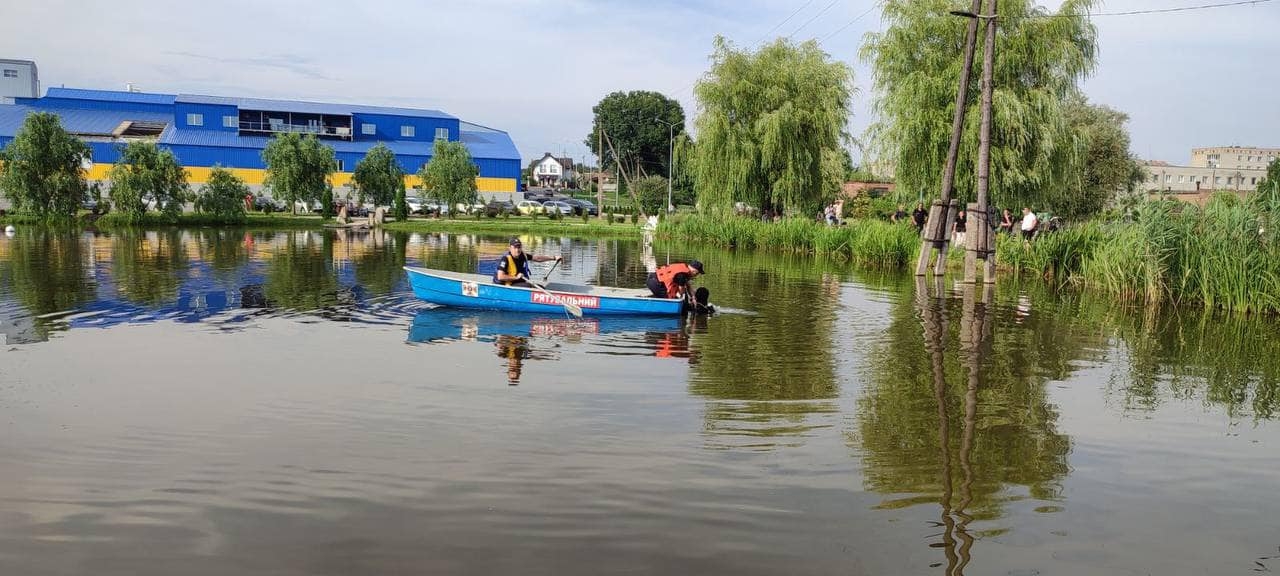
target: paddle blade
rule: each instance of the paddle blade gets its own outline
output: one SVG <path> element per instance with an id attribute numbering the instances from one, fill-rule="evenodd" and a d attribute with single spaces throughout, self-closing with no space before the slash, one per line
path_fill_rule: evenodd
<path id="1" fill-rule="evenodd" d="M 568 313 L 577 318 L 583 317 L 583 313 L 581 308 L 574 304 L 567 302 L 562 301 L 562 305 Z"/>

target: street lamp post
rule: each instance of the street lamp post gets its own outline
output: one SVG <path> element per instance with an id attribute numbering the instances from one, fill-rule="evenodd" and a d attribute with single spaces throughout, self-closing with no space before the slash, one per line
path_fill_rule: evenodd
<path id="1" fill-rule="evenodd" d="M 669 142 L 668 179 L 667 202 L 666 211 L 669 213 L 673 211 L 674 207 L 672 203 L 672 169 L 674 162 L 673 154 L 674 130 L 675 123 L 669 123 L 655 116 L 654 120 L 659 123 L 666 125 L 669 130 Z"/>

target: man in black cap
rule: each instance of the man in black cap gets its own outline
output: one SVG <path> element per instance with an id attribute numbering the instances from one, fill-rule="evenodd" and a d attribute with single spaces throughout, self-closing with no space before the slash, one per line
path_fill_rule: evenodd
<path id="1" fill-rule="evenodd" d="M 507 252 L 497 264 L 493 278 L 493 282 L 510 286 L 531 286 L 530 279 L 532 275 L 527 266 L 530 261 L 537 262 L 560 261 L 562 257 L 538 256 L 530 256 L 525 254 L 522 249 L 522 242 L 517 236 L 510 239 Z"/>
<path id="2" fill-rule="evenodd" d="M 692 299 L 692 292 L 689 286 L 691 280 L 704 272 L 704 265 L 699 260 L 693 260 L 687 263 L 675 263 L 659 268 L 655 273 L 651 273 L 647 280 L 647 285 L 655 298 L 678 298 L 688 300 Z"/>

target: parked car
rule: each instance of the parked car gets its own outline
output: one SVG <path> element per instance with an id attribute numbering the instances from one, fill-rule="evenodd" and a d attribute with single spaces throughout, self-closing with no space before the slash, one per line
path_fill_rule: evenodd
<path id="1" fill-rule="evenodd" d="M 523 200 L 515 205 L 515 210 L 522 215 L 541 214 L 545 213 L 545 209 L 541 203 L 533 200 Z"/>
<path id="2" fill-rule="evenodd" d="M 560 214 L 564 216 L 570 216 L 574 214 L 574 207 L 565 202 L 557 200 L 551 200 L 543 203 L 544 208 L 548 213 L 552 213 L 554 211 L 559 211 Z"/>
<path id="3" fill-rule="evenodd" d="M 406 196 L 405 203 L 407 209 L 410 214 L 418 214 L 422 213 L 424 202 L 416 196 Z"/>
<path id="4" fill-rule="evenodd" d="M 485 203 L 477 202 L 471 203 L 458 203 L 453 207 L 458 213 L 467 214 L 472 214 L 478 211 L 483 211 L 486 207 Z"/>
<path id="5" fill-rule="evenodd" d="M 448 205 L 435 200 L 431 200 L 424 203 L 422 210 L 423 215 L 429 215 L 444 216 L 450 214 L 450 209 Z"/>
<path id="6" fill-rule="evenodd" d="M 504 201 L 494 200 L 487 203 L 484 210 L 486 216 L 494 217 L 515 212 L 515 206 L 509 201 Z"/>
<path id="7" fill-rule="evenodd" d="M 562 201 L 571 205 L 574 209 L 575 216 L 585 213 L 593 216 L 598 215 L 598 209 L 591 201 L 570 198 Z"/>

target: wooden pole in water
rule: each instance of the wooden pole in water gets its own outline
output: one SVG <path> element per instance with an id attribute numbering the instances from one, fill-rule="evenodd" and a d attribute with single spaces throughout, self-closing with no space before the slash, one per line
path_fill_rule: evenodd
<path id="1" fill-rule="evenodd" d="M 981 120 L 979 136 L 978 172 L 976 214 L 974 230 L 975 236 L 969 244 L 965 260 L 964 282 L 971 283 L 977 280 L 977 258 L 985 260 L 984 283 L 994 283 L 994 251 L 989 249 L 993 238 L 990 232 L 988 195 L 990 175 L 990 136 L 992 117 L 992 103 L 994 56 L 996 37 L 997 0 L 989 0 L 989 10 L 979 18 L 985 20 L 986 28 L 982 77 L 981 110 Z"/>
<path id="2" fill-rule="evenodd" d="M 949 243 L 948 231 L 955 211 L 951 204 L 958 152 L 966 113 L 967 96 L 976 46 L 978 19 L 972 17 L 967 27 L 962 69 L 957 94 L 953 119 L 953 129 L 942 177 L 940 200 L 933 203 L 925 227 L 925 231 L 917 263 L 916 275 L 922 276 L 927 273 L 933 248 L 938 247 L 938 268 L 934 274 L 942 274 L 945 270 L 946 255 Z M 981 8 L 982 0 L 973 0 L 971 10 L 975 15 Z"/>

